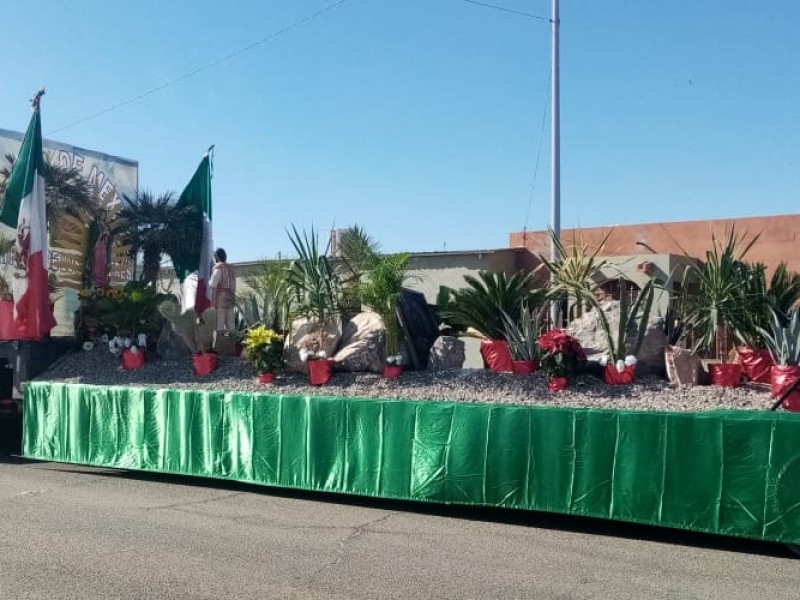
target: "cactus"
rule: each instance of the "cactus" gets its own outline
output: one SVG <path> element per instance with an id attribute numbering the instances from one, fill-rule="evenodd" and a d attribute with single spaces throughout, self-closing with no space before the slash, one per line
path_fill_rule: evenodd
<path id="1" fill-rule="evenodd" d="M 174 330 L 185 342 L 193 354 L 203 353 L 212 350 L 213 338 L 216 321 L 216 310 L 211 308 L 206 309 L 198 316 L 193 309 L 182 312 L 177 301 L 171 299 L 163 301 L 159 306 L 159 312 L 171 323 Z"/>

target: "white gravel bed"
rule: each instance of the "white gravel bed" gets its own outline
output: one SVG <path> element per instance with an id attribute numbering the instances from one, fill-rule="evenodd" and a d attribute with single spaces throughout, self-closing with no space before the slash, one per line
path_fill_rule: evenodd
<path id="1" fill-rule="evenodd" d="M 725 409 L 752 410 L 768 410 L 773 403 L 766 386 L 746 385 L 733 389 L 710 386 L 674 386 L 657 377 L 641 377 L 631 386 L 609 386 L 590 374 L 580 375 L 565 392 L 551 392 L 547 390 L 545 377 L 540 373 L 529 375 L 497 374 L 483 369 L 463 369 L 435 372 L 406 371 L 398 380 L 389 380 L 370 373 L 335 373 L 328 384 L 318 387 L 308 385 L 306 375 L 290 374 L 279 376 L 273 384 L 265 385 L 258 383 L 248 363 L 241 358 L 220 357 L 218 369 L 207 377 L 199 378 L 194 375 L 190 359 L 170 362 L 156 359 L 136 371 L 123 371 L 118 360 L 105 350 L 98 348 L 88 352 L 77 352 L 63 357 L 36 380 L 105 385 L 125 385 L 141 387 L 180 389 L 204 389 L 282 394 L 340 396 L 497 403 L 638 410 L 697 411 Z"/>

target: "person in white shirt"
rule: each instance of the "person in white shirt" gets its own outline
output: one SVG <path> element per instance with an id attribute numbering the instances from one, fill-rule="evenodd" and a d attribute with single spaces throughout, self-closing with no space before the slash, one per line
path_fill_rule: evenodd
<path id="1" fill-rule="evenodd" d="M 212 290 L 213 307 L 217 312 L 216 332 L 224 331 L 226 336 L 235 329 L 235 316 L 234 312 L 236 287 L 236 278 L 235 269 L 226 262 L 227 254 L 223 248 L 218 248 L 214 253 L 214 264 L 209 285 Z"/>

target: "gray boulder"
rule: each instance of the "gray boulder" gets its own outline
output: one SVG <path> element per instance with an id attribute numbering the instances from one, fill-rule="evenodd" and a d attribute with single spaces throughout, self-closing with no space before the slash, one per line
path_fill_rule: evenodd
<path id="1" fill-rule="evenodd" d="M 360 312 L 344 324 L 339 349 L 334 356 L 336 370 L 351 372 L 368 372 L 381 373 L 385 362 L 385 327 L 381 317 L 375 312 Z"/>
<path id="2" fill-rule="evenodd" d="M 465 350 L 465 342 L 454 336 L 439 336 L 434 342 L 429 354 L 428 371 L 437 371 L 449 369 L 458 369 L 462 368 L 466 357 Z"/>
<path id="3" fill-rule="evenodd" d="M 165 321 L 156 343 L 156 351 L 159 357 L 167 361 L 174 361 L 188 358 L 191 353 L 184 340 L 175 332 L 171 323 Z"/>
<path id="4" fill-rule="evenodd" d="M 316 320 L 303 318 L 297 319 L 292 322 L 290 333 L 284 348 L 284 360 L 287 371 L 307 373 L 306 363 L 300 359 L 300 349 L 317 351 L 323 350 L 328 358 L 333 357 L 342 334 L 341 318 L 336 317 L 328 320 L 320 327 Z"/>
<path id="5" fill-rule="evenodd" d="M 651 315 L 648 320 L 642 345 L 636 356 L 638 361 L 636 371 L 640 374 L 664 374 L 664 352 L 667 345 L 667 339 L 664 330 L 663 318 Z M 609 351 L 606 337 L 595 308 L 569 324 L 569 333 L 579 341 L 590 360 L 597 360 L 602 355 Z M 619 301 L 612 300 L 601 303 L 601 307 L 611 327 L 612 335 L 619 329 Z M 629 331 L 627 339 L 627 344 L 630 349 L 634 345 L 636 336 L 634 331 Z"/>

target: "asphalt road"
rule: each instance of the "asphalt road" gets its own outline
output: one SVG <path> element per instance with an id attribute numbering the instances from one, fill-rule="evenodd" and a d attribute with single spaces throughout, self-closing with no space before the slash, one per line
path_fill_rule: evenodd
<path id="1" fill-rule="evenodd" d="M 441 507 L 308 494 L 220 482 L 26 461 L 0 453 L 0 599 L 121 598 L 143 599 L 226 598 L 492 598 L 648 598 L 767 598 L 771 600 L 800 598 L 800 561 L 782 546 L 592 520 L 526 512 Z"/>

